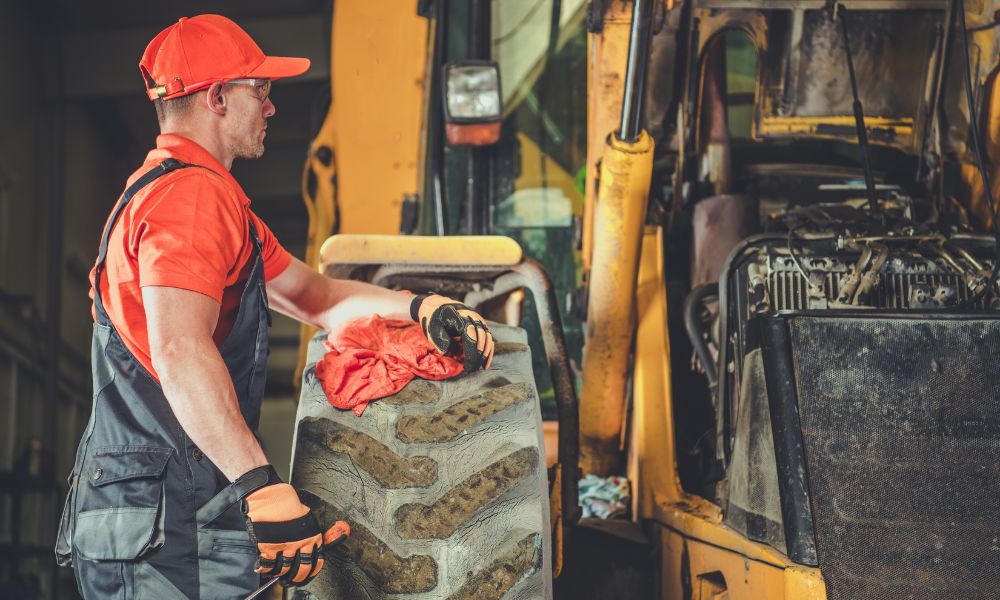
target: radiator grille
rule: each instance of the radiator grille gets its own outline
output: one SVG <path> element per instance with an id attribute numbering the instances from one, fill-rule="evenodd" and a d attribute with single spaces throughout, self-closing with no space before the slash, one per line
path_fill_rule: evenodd
<path id="1" fill-rule="evenodd" d="M 1000 588 L 1000 319 L 945 320 L 809 317 L 789 318 L 801 422 L 819 562 L 825 578 L 829 600 L 906 599 L 997 599 Z"/>

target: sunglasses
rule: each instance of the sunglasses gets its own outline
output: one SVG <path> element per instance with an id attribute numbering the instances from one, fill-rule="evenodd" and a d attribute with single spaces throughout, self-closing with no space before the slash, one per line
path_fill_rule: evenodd
<path id="1" fill-rule="evenodd" d="M 269 79 L 264 79 L 247 78 L 243 79 L 235 79 L 224 82 L 227 84 L 239 84 L 251 86 L 252 89 L 258 100 L 262 103 L 267 100 L 270 92 L 272 81 Z"/>

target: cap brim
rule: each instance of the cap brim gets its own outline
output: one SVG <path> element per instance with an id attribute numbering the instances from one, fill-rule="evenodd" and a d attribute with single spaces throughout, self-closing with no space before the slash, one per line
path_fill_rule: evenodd
<path id="1" fill-rule="evenodd" d="M 260 78 L 275 79 L 298 76 L 306 72 L 310 66 L 311 62 L 308 58 L 267 56 L 261 64 L 246 76 L 254 78 Z"/>

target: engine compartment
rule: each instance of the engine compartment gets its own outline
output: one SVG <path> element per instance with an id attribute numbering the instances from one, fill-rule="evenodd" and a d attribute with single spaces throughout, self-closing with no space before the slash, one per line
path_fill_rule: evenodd
<path id="1" fill-rule="evenodd" d="M 815 566 L 824 552 L 838 589 L 849 590 L 861 572 L 837 556 L 856 556 L 862 536 L 854 522 L 865 509 L 853 507 L 849 518 L 842 515 L 847 501 L 838 490 L 853 488 L 861 471 L 883 473 L 864 485 L 887 498 L 915 475 L 897 467 L 895 458 L 855 467 L 881 443 L 906 464 L 921 464 L 920 476 L 947 478 L 952 465 L 934 461 L 934 441 L 921 432 L 929 431 L 953 444 L 979 444 L 984 423 L 993 423 L 992 408 L 976 412 L 977 400 L 992 397 L 985 374 L 997 368 L 989 350 L 968 339 L 992 340 L 1000 319 L 997 279 L 998 239 L 940 211 L 930 200 L 911 197 L 899 186 L 880 184 L 875 211 L 860 193 L 858 181 L 831 183 L 808 184 L 817 194 L 793 195 L 816 200 L 769 202 L 766 191 L 760 196 L 760 233 L 741 239 L 719 270 L 719 282 L 694 288 L 686 306 L 687 331 L 708 381 L 715 412 L 716 500 L 722 505 L 725 523 L 749 538 L 770 545 L 800 564 Z M 887 500 L 889 518 L 866 525 L 885 548 L 919 533 L 884 525 L 907 515 L 904 500 Z M 859 536 L 848 543 L 830 532 L 846 529 Z M 947 502 L 922 507 L 925 514 L 943 511 Z M 973 369 L 963 352 L 980 357 Z M 906 569 L 889 561 L 885 567 L 903 573 Z M 972 435 L 964 430 L 967 421 L 979 428 Z M 959 372 L 967 373 L 959 383 L 949 379 Z M 984 502 L 971 494 L 962 502 Z"/>
<path id="2" fill-rule="evenodd" d="M 996 262 L 996 237 L 939 224 L 914 222 L 914 201 L 896 189 L 879 201 L 879 211 L 873 214 L 862 199 L 850 199 L 835 203 L 825 202 L 783 210 L 771 216 L 765 234 L 748 240 L 741 256 L 732 258 L 727 275 L 736 280 L 735 287 L 746 309 L 744 318 L 797 310 L 894 310 L 983 309 L 1000 310 L 993 267 Z"/>
<path id="3" fill-rule="evenodd" d="M 715 242 L 732 246 L 723 264 L 698 270 L 717 274 L 719 281 L 693 287 L 685 306 L 685 324 L 699 370 L 706 379 L 715 417 L 714 453 L 720 467 L 729 463 L 750 354 L 762 350 L 757 321 L 794 316 L 930 319 L 968 316 L 995 317 L 1000 313 L 1000 288 L 997 281 L 998 247 L 996 234 L 973 227 L 957 213 L 926 198 L 912 198 L 901 186 L 879 182 L 875 211 L 864 196 L 864 183 L 836 169 L 837 173 L 814 168 L 802 169 L 813 174 L 805 177 L 790 165 L 756 179 L 756 197 L 730 198 L 730 203 L 747 202 L 757 210 L 744 208 L 746 223 L 732 223 L 701 234 L 696 250 Z M 725 477 L 718 468 L 706 478 L 720 482 Z M 755 232 L 747 237 L 732 237 L 735 230 Z M 718 224 L 720 220 L 710 215 L 698 220 Z M 732 214 L 732 206 L 719 208 Z"/>
<path id="4" fill-rule="evenodd" d="M 911 198 L 898 186 L 881 185 L 875 211 L 859 193 L 859 182 L 817 184 L 818 203 L 790 203 L 773 210 L 763 203 L 763 232 L 746 238 L 732 250 L 720 271 L 717 310 L 704 310 L 702 323 L 689 323 L 688 331 L 702 363 L 715 362 L 707 372 L 715 396 L 718 424 L 719 457 L 725 460 L 737 404 L 745 356 L 760 346 L 751 326 L 756 319 L 802 314 L 817 315 L 933 317 L 937 314 L 960 315 L 995 315 L 1000 309 L 996 271 L 998 246 L 996 235 L 975 231 L 936 212 L 928 200 Z M 915 216 L 930 214 L 933 218 L 918 221 Z"/>

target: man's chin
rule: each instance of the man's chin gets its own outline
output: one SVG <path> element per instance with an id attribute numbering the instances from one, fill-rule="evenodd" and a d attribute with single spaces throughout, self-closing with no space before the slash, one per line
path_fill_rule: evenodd
<path id="1" fill-rule="evenodd" d="M 252 147 L 244 148 L 235 154 L 236 158 L 245 159 L 258 159 L 262 157 L 264 153 L 264 148 L 263 144 Z"/>

